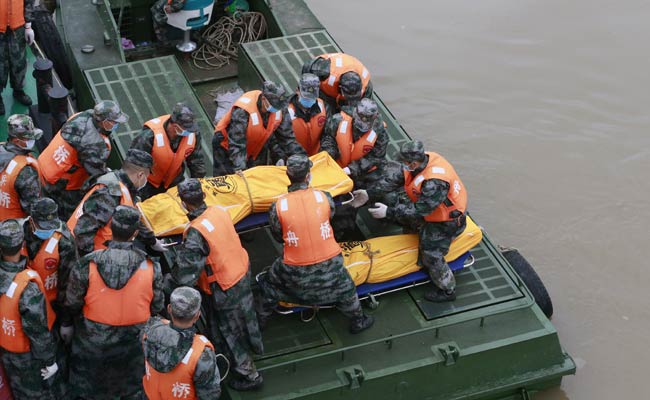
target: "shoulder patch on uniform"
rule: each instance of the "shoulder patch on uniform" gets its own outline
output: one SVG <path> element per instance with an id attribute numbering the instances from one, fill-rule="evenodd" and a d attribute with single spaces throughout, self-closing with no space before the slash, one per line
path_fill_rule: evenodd
<path id="1" fill-rule="evenodd" d="M 187 365 L 189 362 L 191 356 L 193 352 L 193 350 L 194 349 L 190 348 L 183 359 L 182 358 L 182 363 Z"/>
<path id="2" fill-rule="evenodd" d="M 211 222 L 206 219 L 204 219 L 201 221 L 201 225 L 202 225 L 210 232 L 211 232 L 215 229 Z"/>
<path id="3" fill-rule="evenodd" d="M 257 113 L 251 113 L 250 116 L 252 123 L 253 126 L 255 126 L 259 124 L 259 117 Z"/>

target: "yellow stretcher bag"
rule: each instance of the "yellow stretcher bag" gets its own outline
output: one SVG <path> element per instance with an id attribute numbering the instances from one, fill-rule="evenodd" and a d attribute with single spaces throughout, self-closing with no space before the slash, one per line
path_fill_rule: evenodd
<path id="1" fill-rule="evenodd" d="M 246 170 L 239 174 L 199 179 L 206 197 L 205 201 L 208 206 L 219 205 L 228 211 L 235 224 L 252 213 L 266 212 L 279 196 L 286 193 L 290 183 L 286 173 L 286 167 L 268 166 L 260 166 Z M 156 236 L 166 236 L 182 233 L 188 221 L 186 211 L 182 208 L 177 188 L 173 187 L 161 194 L 154 196 L 139 204 L 141 210 L 145 220 Z M 353 187 L 353 183 L 332 158 L 325 151 L 310 157 L 313 163 L 311 170 L 312 177 L 311 186 L 318 189 L 326 191 L 335 196 L 350 192 Z"/>

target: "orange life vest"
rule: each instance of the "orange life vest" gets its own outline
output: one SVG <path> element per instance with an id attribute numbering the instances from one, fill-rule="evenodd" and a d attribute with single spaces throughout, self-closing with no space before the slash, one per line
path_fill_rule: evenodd
<path id="1" fill-rule="evenodd" d="M 24 12 L 24 0 L 2 0 L 0 3 L 0 32 L 4 33 L 9 28 L 15 30 L 25 25 Z"/>
<path id="2" fill-rule="evenodd" d="M 341 253 L 341 249 L 334 237 L 334 232 L 330 225 L 331 210 L 327 197 L 323 192 L 309 188 L 288 193 L 280 198 L 276 203 L 277 214 L 281 224 L 284 242 L 284 264 L 298 266 L 310 265 L 327 260 Z"/>
<path id="3" fill-rule="evenodd" d="M 419 199 L 423 182 L 429 179 L 438 179 L 447 182 L 449 186 L 447 201 L 443 202 L 428 215 L 423 218 L 430 222 L 441 222 L 454 220 L 449 214 L 455 210 L 457 210 L 464 214 L 467 204 L 467 194 L 464 186 L 454 169 L 448 161 L 439 154 L 432 152 L 426 152 L 429 158 L 427 166 L 418 174 L 413 178 L 408 171 L 404 171 L 405 181 L 405 191 L 412 201 L 415 202 Z"/>
<path id="4" fill-rule="evenodd" d="M 288 104 L 288 111 L 292 121 L 292 125 L 296 140 L 305 150 L 309 156 L 316 154 L 320 148 L 320 141 L 326 120 L 326 110 L 323 100 L 319 98 L 317 101 L 320 109 L 319 113 L 311 117 L 310 121 L 305 121 L 304 119 L 295 116 L 295 108 L 293 104 Z"/>
<path id="5" fill-rule="evenodd" d="M 74 234 L 74 229 L 83 213 L 83 207 L 87 199 L 98 189 L 108 185 L 101 183 L 97 183 L 85 195 L 67 222 L 67 225 L 70 231 Z M 111 220 L 109 220 L 103 227 L 99 228 L 95 236 L 94 243 L 94 250 L 105 249 L 107 248 L 105 242 L 112 239 Z M 120 192 L 121 192 L 120 204 L 135 207 L 135 205 L 128 189 L 126 185 L 116 179 L 116 183 L 119 183 Z"/>
<path id="6" fill-rule="evenodd" d="M 248 272 L 249 264 L 248 254 L 242 246 L 238 235 L 235 229 L 230 215 L 219 206 L 211 206 L 202 214 L 190 223 L 184 234 L 184 239 L 190 227 L 198 230 L 208 243 L 210 251 L 207 257 L 206 266 L 199 277 L 198 284 L 199 289 L 205 293 L 212 294 L 210 284 L 216 282 L 225 291 L 233 286 Z M 210 270 L 211 274 L 207 276 L 206 269 Z"/>
<path id="7" fill-rule="evenodd" d="M 40 155 L 38 159 L 43 169 L 42 174 L 45 181 L 50 184 L 54 184 L 61 179 L 67 179 L 66 190 L 79 190 L 89 175 L 78 159 L 77 152 L 75 148 L 62 138 L 60 130 L 50 142 Z M 109 138 L 101 133 L 99 133 L 106 145 L 109 153 L 111 149 L 111 144 Z M 69 122 L 79 114 L 78 113 L 68 119 Z"/>
<path id="8" fill-rule="evenodd" d="M 145 358 L 145 374 L 143 378 L 143 385 L 146 395 L 149 400 L 161 400 L 184 399 L 193 400 L 198 398 L 194 386 L 194 375 L 198 361 L 207 346 L 214 351 L 214 347 L 207 338 L 199 334 L 195 334 L 192 346 L 188 351 L 180 363 L 173 369 L 165 374 L 155 370 Z"/>
<path id="9" fill-rule="evenodd" d="M 238 107 L 248 112 L 249 117 L 246 135 L 247 151 L 248 158 L 256 159 L 271 135 L 275 131 L 282 121 L 282 110 L 270 114 L 266 128 L 263 124 L 262 116 L 257 106 L 258 99 L 262 92 L 258 89 L 244 93 L 239 99 L 238 98 L 228 112 L 224 115 L 215 128 L 215 133 L 220 132 L 225 136 L 220 145 L 225 149 L 229 149 L 227 129 L 230 123 L 233 108 Z"/>
<path id="10" fill-rule="evenodd" d="M 148 259 L 141 263 L 137 270 L 129 279 L 125 286 L 118 290 L 108 287 L 99 273 L 95 261 L 89 261 L 88 289 L 84 299 L 83 316 L 89 320 L 112 326 L 129 326 L 146 322 L 151 315 L 150 308 L 153 297 L 153 290 L 154 270 L 152 261 Z"/>
<path id="11" fill-rule="evenodd" d="M 51 302 L 56 301 L 58 290 L 58 271 L 60 263 L 59 244 L 62 234 L 59 232 L 54 232 L 53 236 L 48 239 L 44 240 L 34 258 L 28 261 L 28 267 L 38 273 L 43 283 L 47 299 Z"/>
<path id="12" fill-rule="evenodd" d="M 347 166 L 353 161 L 359 160 L 372 150 L 378 137 L 377 133 L 372 129 L 364 134 L 355 142 L 353 140 L 353 118 L 345 113 L 341 112 L 342 119 L 337 128 L 336 135 L 336 140 L 339 151 L 339 157 L 336 162 L 343 168 Z"/>
<path id="13" fill-rule="evenodd" d="M 2 322 L 2 326 L 0 330 L 0 347 L 9 352 L 18 353 L 25 353 L 30 351 L 30 340 L 23 330 L 22 319 L 19 309 L 19 302 L 22 294 L 27 285 L 31 281 L 36 282 L 43 293 L 45 292 L 40 278 L 36 272 L 28 269 L 26 269 L 16 274 L 6 293 L 0 295 L 0 319 Z M 55 315 L 49 301 L 45 300 L 48 325 L 50 331 L 55 320 Z"/>
<path id="14" fill-rule="evenodd" d="M 347 72 L 356 72 L 360 77 L 362 84 L 361 94 L 365 93 L 367 87 L 370 80 L 370 73 L 358 59 L 350 55 L 343 53 L 329 53 L 318 56 L 321 58 L 330 60 L 330 74 L 328 78 L 320 83 L 320 90 L 327 95 L 333 98 L 337 98 L 340 92 L 339 87 L 340 76 Z"/>
<path id="15" fill-rule="evenodd" d="M 172 149 L 164 125 L 169 119 L 171 115 L 166 115 L 149 120 L 144 125 L 153 131 L 154 137 L 152 151 L 152 155 L 154 162 L 152 172 L 148 177 L 148 182 L 152 185 L 157 188 L 162 184 L 164 188 L 168 188 L 172 182 L 181 172 L 183 163 L 188 156 L 195 150 L 196 140 L 196 133 L 192 132 L 190 135 L 181 138 L 178 148 L 175 152 Z"/>
<path id="16" fill-rule="evenodd" d="M 22 155 L 16 155 L 0 173 L 0 220 L 24 218 L 28 215 L 21 207 L 20 200 L 18 193 L 15 189 L 15 183 L 18 176 L 24 167 L 28 165 L 35 168 L 40 177 L 39 165 L 36 159 L 30 156 Z"/>

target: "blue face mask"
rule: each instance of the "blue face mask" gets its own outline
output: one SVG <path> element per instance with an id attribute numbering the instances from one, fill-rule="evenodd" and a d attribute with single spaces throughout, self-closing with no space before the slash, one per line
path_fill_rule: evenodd
<path id="1" fill-rule="evenodd" d="M 270 113 L 274 113 L 280 110 L 271 105 L 270 104 L 267 110 Z"/>
<path id="2" fill-rule="evenodd" d="M 299 103 L 304 107 L 308 109 L 312 107 L 316 102 L 316 99 L 308 99 L 303 97 L 299 97 Z"/>
<path id="3" fill-rule="evenodd" d="M 189 136 L 191 133 L 190 131 L 184 130 L 182 132 L 178 133 L 178 136 L 185 137 Z"/>
<path id="4" fill-rule="evenodd" d="M 115 123 L 111 129 L 111 132 L 116 132 L 118 129 L 120 124 L 119 123 Z"/>
<path id="5" fill-rule="evenodd" d="M 49 239 L 53 234 L 55 231 L 55 229 L 45 230 L 41 229 L 37 229 L 35 230 L 34 231 L 34 235 L 40 239 L 43 240 Z"/>

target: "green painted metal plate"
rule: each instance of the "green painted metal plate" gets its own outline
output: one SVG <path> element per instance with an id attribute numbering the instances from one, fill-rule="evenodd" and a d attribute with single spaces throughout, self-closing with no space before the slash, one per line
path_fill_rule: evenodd
<path id="1" fill-rule="evenodd" d="M 202 107 L 193 89 L 187 81 L 174 56 L 157 58 L 84 71 L 95 100 L 108 99 L 115 99 L 130 118 L 128 122 L 120 127 L 113 139 L 115 143 L 119 154 L 122 158 L 126 153 L 134 136 L 140 132 L 144 122 L 152 118 L 170 113 L 175 103 L 180 102 L 186 102 L 194 111 L 197 116 L 202 139 L 202 149 L 206 162 L 206 167 L 211 171 L 212 160 L 211 141 L 214 129 L 210 119 Z"/>
<path id="2" fill-rule="evenodd" d="M 6 122 L 9 116 L 15 114 L 29 114 L 29 110 L 28 107 L 14 101 L 12 94 L 13 90 L 9 83 L 7 86 L 0 90 L 5 109 L 5 114 L 0 116 L 0 141 L 5 141 L 7 138 L 7 124 Z M 32 77 L 33 65 L 35 58 L 31 50 L 28 46 L 26 51 L 27 63 L 27 68 L 24 87 L 25 92 L 31 97 L 34 104 L 36 104 L 37 100 L 36 87 L 34 78 Z"/>

